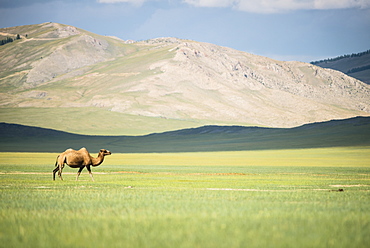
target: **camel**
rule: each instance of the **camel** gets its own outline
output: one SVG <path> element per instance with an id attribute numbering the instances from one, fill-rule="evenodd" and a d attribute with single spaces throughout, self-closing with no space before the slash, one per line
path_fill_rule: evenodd
<path id="1" fill-rule="evenodd" d="M 57 171 L 59 176 L 61 180 L 63 180 L 62 175 L 62 171 L 64 167 L 64 164 L 66 164 L 72 168 L 79 168 L 76 179 L 77 182 L 82 170 L 86 167 L 89 172 L 92 181 L 94 181 L 91 170 L 90 166 L 99 166 L 104 160 L 104 156 L 111 155 L 111 152 L 105 149 L 101 149 L 99 153 L 97 158 L 93 158 L 89 153 L 84 147 L 77 151 L 72 149 L 68 149 L 59 155 L 58 156 L 55 165 L 56 168 L 53 171 L 53 180 L 55 180 L 55 175 Z"/>

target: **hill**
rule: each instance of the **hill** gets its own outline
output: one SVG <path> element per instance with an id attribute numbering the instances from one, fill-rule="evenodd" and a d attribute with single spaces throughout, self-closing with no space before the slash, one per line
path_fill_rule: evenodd
<path id="1" fill-rule="evenodd" d="M 211 151 L 230 151 L 276 149 L 287 149 L 352 146 L 370 146 L 370 117 L 357 117 L 344 120 L 338 120 L 320 123 L 308 124 L 293 128 L 269 128 L 234 126 L 206 126 L 141 136 L 91 136 L 74 134 L 53 130 L 13 124 L 0 123 L 0 151 L 5 152 L 60 152 L 71 147 L 75 149 L 85 147 L 92 151 L 97 151 L 102 148 L 108 149 L 114 153 L 164 152 L 188 152 Z"/>
<path id="2" fill-rule="evenodd" d="M 370 50 L 359 53 L 348 55 L 344 55 L 333 58 L 317 61 L 312 62 L 310 63 L 324 68 L 329 68 L 340 71 L 365 83 L 370 85 Z"/>
<path id="3" fill-rule="evenodd" d="M 370 86 L 363 83 L 340 72 L 322 68 L 311 64 L 298 62 L 283 62 L 211 44 L 173 38 L 160 38 L 137 42 L 127 42 L 115 38 L 94 34 L 78 28 L 56 23 L 41 24 L 0 29 L 2 35 L 20 35 L 21 39 L 17 39 L 0 47 L 0 55 L 2 59 L 0 66 L 0 121 L 56 129 L 75 133 L 108 135 L 131 134 L 136 135 L 209 125 L 230 125 L 280 127 L 291 127 L 316 122 L 370 115 Z"/>

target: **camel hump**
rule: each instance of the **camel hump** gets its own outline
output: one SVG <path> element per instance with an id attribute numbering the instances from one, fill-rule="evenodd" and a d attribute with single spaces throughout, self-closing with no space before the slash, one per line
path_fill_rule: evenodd
<path id="1" fill-rule="evenodd" d="M 82 147 L 79 151 L 83 152 L 87 152 L 87 149 L 84 147 Z"/>

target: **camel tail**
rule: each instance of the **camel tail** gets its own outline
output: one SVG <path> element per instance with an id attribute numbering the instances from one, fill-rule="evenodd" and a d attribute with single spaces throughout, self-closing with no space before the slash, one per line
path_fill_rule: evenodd
<path id="1" fill-rule="evenodd" d="M 56 168 L 58 165 L 58 159 L 60 155 L 58 155 L 56 159 L 55 166 Z"/>
<path id="2" fill-rule="evenodd" d="M 55 180 L 55 174 L 60 170 L 59 167 L 60 167 L 58 163 L 58 162 L 60 155 L 58 155 L 56 159 L 55 165 L 55 169 L 53 171 L 53 180 Z"/>

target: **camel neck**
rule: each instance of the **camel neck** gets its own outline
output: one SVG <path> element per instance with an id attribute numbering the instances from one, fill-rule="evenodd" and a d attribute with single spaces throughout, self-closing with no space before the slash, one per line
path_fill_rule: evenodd
<path id="1" fill-rule="evenodd" d="M 92 166 L 97 166 L 101 164 L 104 160 L 104 155 L 101 153 L 99 153 L 97 158 L 93 158 L 92 156 Z"/>

